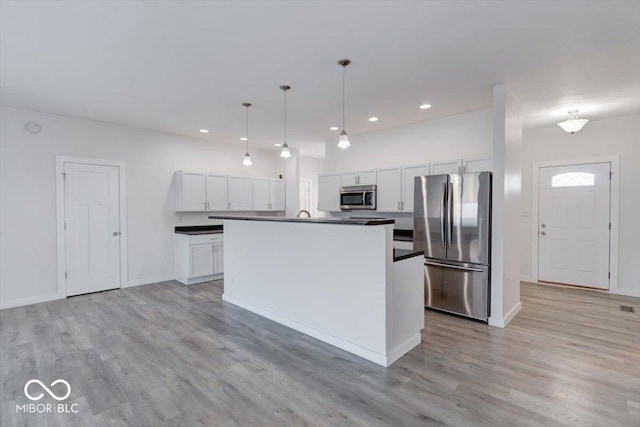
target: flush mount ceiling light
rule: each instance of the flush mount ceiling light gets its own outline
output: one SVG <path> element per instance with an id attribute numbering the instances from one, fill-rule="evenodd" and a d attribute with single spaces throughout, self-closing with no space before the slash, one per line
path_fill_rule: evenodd
<path id="1" fill-rule="evenodd" d="M 335 127 L 330 127 L 330 130 L 335 131 L 339 130 L 339 128 L 334 126 Z"/>
<path id="2" fill-rule="evenodd" d="M 425 110 L 423 109 L 427 109 L 431 108 L 431 105 L 430 104 L 423 104 L 419 106 L 419 108 Z"/>
<path id="3" fill-rule="evenodd" d="M 282 145 L 282 143 L 275 143 L 274 145 L 277 147 L 281 147 Z"/>
<path id="4" fill-rule="evenodd" d="M 349 139 L 345 130 L 345 73 L 346 67 L 352 62 L 348 59 L 342 59 L 337 62 L 343 68 L 342 83 L 342 130 L 339 137 L 338 148 L 345 149 L 351 146 Z"/>
<path id="5" fill-rule="evenodd" d="M 281 149 L 280 157 L 287 158 L 292 157 L 286 140 L 287 134 L 287 108 L 286 97 L 287 91 L 292 88 L 287 85 L 281 85 L 280 88 L 284 93 L 284 142 Z"/>
<path id="6" fill-rule="evenodd" d="M 206 129 L 200 129 L 199 132 L 202 133 L 208 133 L 210 132 Z"/>
<path id="7" fill-rule="evenodd" d="M 568 112 L 569 116 L 569 119 L 565 121 L 556 123 L 566 132 L 572 134 L 581 130 L 586 124 L 590 120 L 586 119 L 580 119 L 578 115 L 578 109 L 572 110 Z"/>
<path id="8" fill-rule="evenodd" d="M 240 140 L 243 141 L 247 141 L 247 138 L 245 137 L 241 137 Z"/>
<path id="9" fill-rule="evenodd" d="M 379 120 L 379 118 L 377 117 L 370 117 L 368 120 L 368 121 L 373 122 L 375 122 Z"/>
<path id="10" fill-rule="evenodd" d="M 250 166 L 252 165 L 252 161 L 249 152 L 249 124 L 248 111 L 250 106 L 251 108 L 252 104 L 250 103 L 245 103 L 241 104 L 245 107 L 246 130 L 245 139 L 247 143 L 246 146 L 246 153 L 243 160 L 242 164 L 245 166 Z"/>

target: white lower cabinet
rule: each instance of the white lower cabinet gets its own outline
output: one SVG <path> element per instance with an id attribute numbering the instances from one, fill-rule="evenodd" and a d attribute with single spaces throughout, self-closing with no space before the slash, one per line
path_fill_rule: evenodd
<path id="1" fill-rule="evenodd" d="M 223 234 L 208 234 L 190 235 L 175 233 L 176 280 L 187 285 L 208 281 L 221 278 L 224 268 L 224 261 Z"/>

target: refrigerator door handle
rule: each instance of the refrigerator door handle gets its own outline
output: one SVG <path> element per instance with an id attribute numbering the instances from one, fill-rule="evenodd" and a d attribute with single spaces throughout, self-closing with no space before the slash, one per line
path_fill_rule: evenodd
<path id="1" fill-rule="evenodd" d="M 453 223 L 453 217 L 454 219 L 453 210 L 453 184 L 448 184 L 447 199 L 448 221 L 448 231 L 447 235 L 448 239 L 448 246 L 450 247 L 452 243 Z"/>
<path id="2" fill-rule="evenodd" d="M 467 267 L 458 266 L 449 264 L 440 263 L 429 261 L 425 261 L 425 265 L 435 266 L 444 268 L 448 268 L 453 269 L 465 271 L 481 272 L 485 271 L 481 268 Z"/>
<path id="3" fill-rule="evenodd" d="M 446 247 L 445 238 L 446 229 L 445 228 L 445 220 L 447 200 L 448 200 L 447 193 L 447 185 L 445 182 L 443 185 L 443 197 L 441 205 L 440 219 L 441 225 L 441 245 L 444 249 Z"/>

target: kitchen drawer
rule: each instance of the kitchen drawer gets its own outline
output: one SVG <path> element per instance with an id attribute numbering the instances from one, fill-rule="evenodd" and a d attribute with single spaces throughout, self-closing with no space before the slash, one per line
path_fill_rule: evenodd
<path id="1" fill-rule="evenodd" d="M 218 243 L 223 242 L 223 236 L 222 232 L 217 234 L 209 234 L 191 235 L 188 237 L 188 241 L 189 245 L 197 244 L 212 243 Z"/>

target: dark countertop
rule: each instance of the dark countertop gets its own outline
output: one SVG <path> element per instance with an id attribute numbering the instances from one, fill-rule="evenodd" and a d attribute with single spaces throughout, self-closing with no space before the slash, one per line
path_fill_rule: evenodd
<path id="1" fill-rule="evenodd" d="M 393 262 L 395 262 L 414 257 L 419 256 L 423 256 L 424 252 L 421 250 L 398 249 L 396 249 L 395 247 L 393 250 Z"/>
<path id="2" fill-rule="evenodd" d="M 223 225 L 206 225 L 202 226 L 175 226 L 175 234 L 197 235 L 208 234 L 219 234 L 223 233 Z"/>
<path id="3" fill-rule="evenodd" d="M 366 226 L 392 224 L 396 221 L 393 219 L 363 219 L 341 218 L 304 218 L 282 217 L 258 216 L 243 216 L 221 215 L 213 215 L 208 217 L 210 219 L 235 220 L 261 221 L 272 222 L 285 222 L 308 223 L 312 223 L 338 225 L 359 225 Z"/>
<path id="4" fill-rule="evenodd" d="M 398 241 L 403 241 L 412 242 L 413 240 L 413 230 L 394 229 L 393 236 L 393 240 Z"/>

